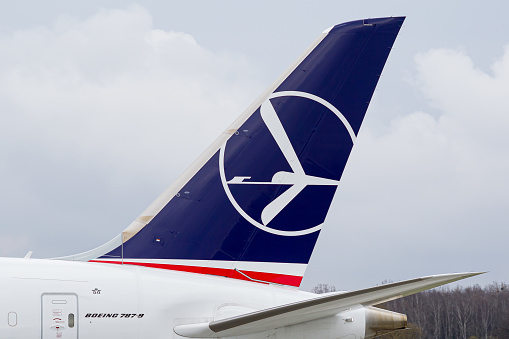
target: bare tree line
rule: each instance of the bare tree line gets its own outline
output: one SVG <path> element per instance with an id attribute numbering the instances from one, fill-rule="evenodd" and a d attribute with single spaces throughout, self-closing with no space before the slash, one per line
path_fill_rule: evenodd
<path id="1" fill-rule="evenodd" d="M 478 285 L 467 287 L 460 286 L 453 288 L 441 287 L 389 302 L 377 306 L 408 315 L 409 329 L 385 335 L 383 339 L 426 339 L 430 338 L 437 339 L 509 339 L 509 284 L 493 282 L 495 283 L 488 285 L 483 288 Z M 330 292 L 336 289 L 333 285 L 321 284 L 313 287 L 313 292 L 318 293 Z"/>

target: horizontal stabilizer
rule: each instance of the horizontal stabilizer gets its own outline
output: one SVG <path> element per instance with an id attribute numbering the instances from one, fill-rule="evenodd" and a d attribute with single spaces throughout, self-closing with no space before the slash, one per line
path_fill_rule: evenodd
<path id="1" fill-rule="evenodd" d="M 330 294 L 325 296 L 284 305 L 225 319 L 210 322 L 175 326 L 174 331 L 179 335 L 192 338 L 211 338 L 235 336 L 265 331 L 332 316 L 355 306 L 369 306 L 378 304 L 403 297 L 459 280 L 477 275 L 482 273 L 472 272 L 474 273 L 459 273 L 429 276 L 350 292 Z"/>

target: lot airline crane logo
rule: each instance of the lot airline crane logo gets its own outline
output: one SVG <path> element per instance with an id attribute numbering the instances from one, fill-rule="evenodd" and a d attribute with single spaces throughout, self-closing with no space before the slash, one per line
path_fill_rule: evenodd
<path id="1" fill-rule="evenodd" d="M 355 133 L 343 114 L 330 103 L 319 97 L 305 92 L 284 91 L 273 93 L 243 125 L 221 148 L 219 156 L 219 168 L 222 185 L 230 202 L 240 215 L 255 227 L 270 233 L 283 236 L 299 236 L 319 231 L 346 161 L 340 162 L 333 158 L 345 152 L 347 158 L 355 139 Z M 340 151 L 331 151 L 329 155 L 327 150 L 310 152 L 308 157 L 303 152 L 310 142 L 312 134 L 321 128 L 327 139 L 318 139 L 327 146 L 342 143 Z M 313 175 L 306 172 L 303 160 L 311 164 L 321 163 L 330 164 L 340 174 L 335 177 L 331 174 Z M 314 211 L 313 201 L 324 196 L 328 201 L 325 211 Z M 286 106 L 292 118 L 284 118 L 279 112 L 280 108 Z M 327 156 L 331 158 L 329 162 L 323 159 Z M 311 125 L 305 131 L 302 126 Z M 291 213 L 284 213 L 288 209 L 292 209 Z M 266 170 L 273 165 L 274 169 Z M 344 137 L 336 140 L 337 136 Z"/>

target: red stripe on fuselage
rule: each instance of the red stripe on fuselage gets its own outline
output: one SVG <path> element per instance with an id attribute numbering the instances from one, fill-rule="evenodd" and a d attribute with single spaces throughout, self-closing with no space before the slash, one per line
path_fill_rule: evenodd
<path id="1" fill-rule="evenodd" d="M 298 276 L 252 271 L 241 271 L 249 277 L 249 279 L 234 269 L 194 266 L 179 265 L 167 264 L 147 263 L 123 261 L 123 263 L 119 261 L 90 260 L 90 262 L 116 264 L 125 264 L 142 266 L 147 267 L 195 273 L 220 276 L 242 280 L 252 281 L 255 280 L 259 280 L 258 282 L 274 283 L 298 287 L 302 281 L 302 277 Z"/>

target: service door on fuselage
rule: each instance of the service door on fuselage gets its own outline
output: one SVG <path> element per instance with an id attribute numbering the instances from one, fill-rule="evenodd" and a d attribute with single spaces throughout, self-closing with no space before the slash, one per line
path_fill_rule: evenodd
<path id="1" fill-rule="evenodd" d="M 42 306 L 42 339 L 53 339 L 57 338 L 66 339 L 78 339 L 78 295 L 71 293 L 44 293 L 41 298 Z"/>

